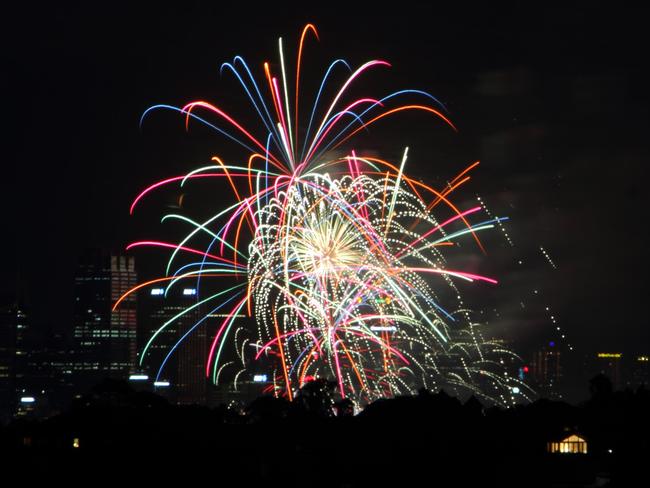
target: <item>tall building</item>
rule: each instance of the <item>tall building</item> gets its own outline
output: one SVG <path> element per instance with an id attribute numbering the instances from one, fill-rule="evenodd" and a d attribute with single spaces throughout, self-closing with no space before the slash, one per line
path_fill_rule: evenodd
<path id="1" fill-rule="evenodd" d="M 608 377 L 611 381 L 614 390 L 620 390 L 623 385 L 621 372 L 622 368 L 622 362 L 623 354 L 619 352 L 600 352 L 596 354 L 596 372 L 601 373 Z"/>
<path id="2" fill-rule="evenodd" d="M 141 353 L 149 343 L 142 362 L 150 379 L 157 379 L 170 383 L 166 395 L 172 401 L 179 404 L 204 404 L 206 400 L 206 386 L 205 363 L 207 355 L 207 336 L 205 323 L 198 325 L 192 332 L 188 333 L 201 317 L 198 307 L 191 308 L 197 303 L 197 288 L 179 285 L 170 288 L 166 294 L 163 287 L 152 288 L 140 298 L 141 310 L 141 340 L 139 346 Z"/>
<path id="3" fill-rule="evenodd" d="M 74 358 L 62 334 L 37 332 L 24 308 L 16 304 L 0 306 L 0 423 L 15 418 L 30 416 L 47 416 L 61 411 L 68 406 L 72 393 L 71 377 L 74 364 Z"/>
<path id="4" fill-rule="evenodd" d="M 15 303 L 4 305 L 0 308 L 0 422 L 7 422 L 13 415 L 15 410 L 19 403 L 20 392 L 24 387 L 27 357 L 27 352 L 25 341 L 28 328 L 28 318 L 23 308 Z"/>
<path id="5" fill-rule="evenodd" d="M 136 285 L 137 278 L 134 258 L 109 254 L 96 251 L 87 254 L 82 258 L 77 271 L 74 285 L 73 346 L 74 356 L 73 379 L 78 393 L 82 393 L 104 378 L 128 379 L 129 375 L 136 370 L 137 351 L 136 337 L 137 339 L 136 294 L 131 294 L 123 301 L 115 312 L 111 311 L 113 304 L 129 289 Z"/>
<path id="6" fill-rule="evenodd" d="M 532 361 L 530 367 L 530 371 L 537 390 L 543 396 L 555 399 L 561 397 L 559 390 L 560 383 L 563 375 L 561 363 L 561 352 L 554 348 L 554 344 L 548 347 L 544 347 L 534 352 Z"/>
<path id="7" fill-rule="evenodd" d="M 25 393 L 34 397 L 39 407 L 39 413 L 49 415 L 65 410 L 76 392 L 72 382 L 75 363 L 75 358 L 66 337 L 60 333 L 55 333 L 51 330 L 33 339 L 28 356 L 25 386 Z"/>
<path id="8" fill-rule="evenodd" d="M 205 365 L 207 360 L 208 350 L 206 327 L 199 326 L 186 337 L 183 344 L 181 344 L 178 359 L 177 382 L 178 395 L 176 401 L 180 404 L 205 404 L 207 400 L 207 388 L 208 380 L 205 371 Z"/>
<path id="9" fill-rule="evenodd" d="M 637 388 L 643 385 L 647 388 L 650 387 L 650 356 L 646 354 L 634 356 L 631 368 L 631 377 L 629 386 L 633 388 Z"/>

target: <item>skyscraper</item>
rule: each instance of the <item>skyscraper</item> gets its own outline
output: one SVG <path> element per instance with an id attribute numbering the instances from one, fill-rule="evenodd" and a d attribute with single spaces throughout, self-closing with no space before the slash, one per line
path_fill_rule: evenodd
<path id="1" fill-rule="evenodd" d="M 197 326 L 192 332 L 188 333 L 200 318 L 198 307 L 191 308 L 197 303 L 197 291 L 195 287 L 177 285 L 171 288 L 165 294 L 165 289 L 161 287 L 152 288 L 141 297 L 142 318 L 140 352 L 149 344 L 142 362 L 150 378 L 170 382 L 168 398 L 177 404 L 204 404 L 206 400 L 206 388 L 205 361 L 207 353 L 207 341 L 206 324 Z"/>
<path id="2" fill-rule="evenodd" d="M 637 388 L 643 384 L 646 388 L 650 385 L 650 356 L 647 354 L 643 354 L 639 355 L 635 355 L 632 362 L 630 380 L 629 386 L 633 388 Z"/>
<path id="3" fill-rule="evenodd" d="M 26 369 L 27 353 L 25 349 L 25 338 L 28 326 L 27 315 L 22 307 L 15 303 L 5 305 L 0 308 L 0 422 L 5 422 L 12 417 L 19 400 L 18 396 L 23 382 Z"/>
<path id="4" fill-rule="evenodd" d="M 622 367 L 621 366 L 623 355 L 621 352 L 600 352 L 596 354 L 596 373 L 600 373 L 605 375 L 611 380 L 613 389 L 618 390 L 622 388 L 623 384 L 621 371 Z"/>
<path id="5" fill-rule="evenodd" d="M 562 398 L 558 388 L 563 374 L 561 364 L 561 352 L 555 348 L 554 344 L 550 343 L 548 348 L 544 347 L 534 353 L 531 365 L 531 370 L 532 376 L 536 384 L 536 388 L 541 395 L 550 398 Z"/>
<path id="6" fill-rule="evenodd" d="M 137 355 L 136 332 L 136 295 L 132 294 L 125 299 L 116 311 L 112 313 L 112 306 L 121 295 L 136 284 L 135 258 L 131 257 L 112 255 L 97 251 L 87 253 L 80 262 L 75 279 L 74 289 L 75 295 L 73 324 L 74 380 L 79 393 L 106 377 L 125 379 L 135 371 Z"/>

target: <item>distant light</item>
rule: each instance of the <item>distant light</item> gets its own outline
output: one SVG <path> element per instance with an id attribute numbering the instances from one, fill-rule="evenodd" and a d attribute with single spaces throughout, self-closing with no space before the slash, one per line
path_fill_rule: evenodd
<path id="1" fill-rule="evenodd" d="M 267 382 L 267 375 L 265 374 L 256 374 L 255 376 L 254 374 L 253 381 L 256 382 Z"/>
<path id="2" fill-rule="evenodd" d="M 523 368 L 523 372 L 526 373 L 530 372 L 529 371 L 529 367 L 528 366 L 524 366 Z"/>
<path id="3" fill-rule="evenodd" d="M 78 438 L 74 438 L 73 441 L 73 445 L 72 443 L 73 448 L 79 448 L 80 446 L 80 439 Z"/>
<path id="4" fill-rule="evenodd" d="M 550 347 L 554 347 L 555 346 L 555 342 L 554 341 L 550 341 L 549 344 Z"/>
<path id="5" fill-rule="evenodd" d="M 183 295 L 188 296 L 196 295 L 196 293 L 197 293 L 195 288 L 187 288 L 183 289 Z"/>
<path id="6" fill-rule="evenodd" d="M 168 387 L 170 386 L 170 382 L 168 381 L 155 381 L 154 384 L 155 387 Z"/>
<path id="7" fill-rule="evenodd" d="M 515 394 L 519 394 L 520 392 L 520 391 L 519 387 L 516 387 L 516 386 L 512 388 L 512 393 Z"/>
<path id="8" fill-rule="evenodd" d="M 599 358 L 620 358 L 622 357 L 622 353 L 598 353 L 597 356 Z"/>
<path id="9" fill-rule="evenodd" d="M 130 375 L 129 377 L 129 381 L 145 381 L 149 379 L 150 378 L 146 375 L 139 375 L 135 374 L 137 375 Z"/>
<path id="10" fill-rule="evenodd" d="M 613 454 L 613 450 L 612 449 L 608 449 L 608 451 L 607 452 L 611 454 L 612 452 Z"/>
<path id="11" fill-rule="evenodd" d="M 372 326 L 369 328 L 373 331 L 396 331 L 396 327 L 394 326 Z"/>
<path id="12" fill-rule="evenodd" d="M 35 398 L 30 396 L 26 397 L 21 397 L 20 402 L 23 403 L 33 403 L 35 402 Z"/>
<path id="13" fill-rule="evenodd" d="M 164 293 L 164 289 L 162 288 L 154 288 L 152 289 L 151 289 L 150 293 L 152 296 L 156 296 L 163 295 Z"/>
<path id="14" fill-rule="evenodd" d="M 637 359 L 638 361 L 643 362 L 648 362 L 650 359 L 648 356 L 639 356 Z"/>

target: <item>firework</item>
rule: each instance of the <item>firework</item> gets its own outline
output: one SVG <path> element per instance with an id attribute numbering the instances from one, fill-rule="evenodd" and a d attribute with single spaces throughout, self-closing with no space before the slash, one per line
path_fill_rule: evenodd
<path id="1" fill-rule="evenodd" d="M 193 312 L 202 316 L 182 336 L 181 341 L 221 311 L 206 363 L 206 373 L 216 383 L 223 380 L 222 370 L 236 361 L 224 361 L 225 348 L 235 349 L 240 366 L 234 383 L 243 371 L 262 360 L 272 369 L 272 390 L 289 398 L 311 378 L 331 378 L 336 382 L 340 396 L 360 403 L 425 387 L 469 391 L 500 404 L 509 403 L 513 386 L 524 392 L 525 385 L 503 372 L 503 358 L 512 354 L 487 340 L 460 297 L 457 281 L 496 283 L 494 279 L 448 268 L 444 252 L 461 239 L 471 239 L 483 250 L 477 234 L 498 224 L 506 218 L 476 219 L 482 207 L 459 209 L 451 200 L 451 194 L 470 179 L 468 173 L 479 164 L 473 163 L 440 191 L 409 177 L 404 170 L 408 153 L 407 148 L 399 165 L 353 152 L 343 157 L 330 156 L 359 131 L 388 116 L 408 109 L 428 112 L 455 130 L 436 98 L 420 90 L 402 90 L 378 99 L 370 97 L 347 101 L 348 87 L 369 69 L 391 66 L 386 61 L 372 60 L 351 71 L 344 60 L 335 60 L 327 69 L 308 116 L 299 113 L 300 69 L 304 42 L 310 33 L 317 37 L 316 29 L 308 24 L 300 37 L 292 96 L 289 92 L 282 38 L 279 42 L 280 77 L 272 75 L 269 63 L 264 63 L 266 96 L 241 56 L 221 68 L 235 74 L 260 119 L 264 137 L 259 137 L 217 106 L 200 100 L 180 108 L 159 104 L 146 111 L 143 118 L 156 109 L 176 110 L 184 116 L 187 128 L 192 121 L 204 123 L 249 151 L 247 165 L 228 165 L 215 156 L 212 164 L 150 186 L 134 199 L 131 212 L 148 193 L 167 184 L 185 185 L 199 178 L 226 179 L 233 190 L 233 203 L 201 222 L 173 213 L 162 220 L 181 220 L 192 228 L 179 242 L 140 241 L 128 247 L 151 246 L 169 248 L 170 254 L 165 276 L 137 286 L 127 294 L 154 283 L 166 283 L 166 291 L 181 281 L 246 276 L 214 293 L 200 294 L 195 303 L 166 323 L 151 337 L 140 356 L 143 362 L 150 347 L 175 318 Z M 348 69 L 351 73 L 329 103 L 322 103 L 324 89 L 337 69 Z M 424 104 L 392 105 L 404 97 L 422 97 Z M 255 327 L 243 326 L 237 319 L 244 314 L 255 318 Z M 199 261 L 187 263 L 181 256 L 199 256 Z M 253 355 L 245 353 L 246 343 L 253 346 Z M 161 366 L 177 348 L 176 343 Z"/>

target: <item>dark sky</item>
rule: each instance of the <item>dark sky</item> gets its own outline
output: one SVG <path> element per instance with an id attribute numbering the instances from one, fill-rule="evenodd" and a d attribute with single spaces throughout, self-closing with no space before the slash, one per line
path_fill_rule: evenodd
<path id="1" fill-rule="evenodd" d="M 106 3 L 105 7 L 29 5 L 2 13 L 2 69 L 4 176 L 2 186 L 6 211 L 2 295 L 20 294 L 29 305 L 38 326 L 64 330 L 70 316 L 74 267 L 80 253 L 89 246 L 121 249 L 131 240 L 156 236 L 160 200 L 134 219 L 127 215 L 131 200 L 145 185 L 202 165 L 214 154 L 235 158 L 244 155 L 221 137 L 198 129 L 186 135 L 180 119 L 169 114 L 156 115 L 141 132 L 137 124 L 142 111 L 156 103 L 182 104 L 204 98 L 252 121 L 245 95 L 231 77 L 219 75 L 219 65 L 240 53 L 259 71 L 262 61 L 277 59 L 276 38 L 283 35 L 288 50 L 293 50 L 302 27 L 308 20 L 317 24 L 322 42 L 308 45 L 304 78 L 316 80 L 334 57 L 343 57 L 356 66 L 372 58 L 388 59 L 394 67 L 367 75 L 359 92 L 377 97 L 390 88 L 412 87 L 429 91 L 446 103 L 460 131 L 457 135 L 427 117 L 410 115 L 382 123 L 358 144 L 396 159 L 407 144 L 410 148 L 409 172 L 441 186 L 474 159 L 483 161 L 471 184 L 457 197 L 467 202 L 479 194 L 495 214 L 512 217 L 507 226 L 514 248 L 498 232 L 488 240 L 488 257 L 472 250 L 475 268 L 501 280 L 498 289 L 483 290 L 474 298 L 510 336 L 532 348 L 558 337 L 549 315 L 562 325 L 577 357 L 598 348 L 648 352 L 650 341 L 644 287 L 646 279 L 648 142 L 647 9 L 616 9 L 610 3 L 578 2 L 567 8 L 493 6 L 477 10 L 473 5 L 440 6 L 400 4 L 400 8 L 332 6 L 306 11 L 187 1 L 176 7 Z M 556 268 L 543 257 L 540 246 L 546 250 Z"/>

